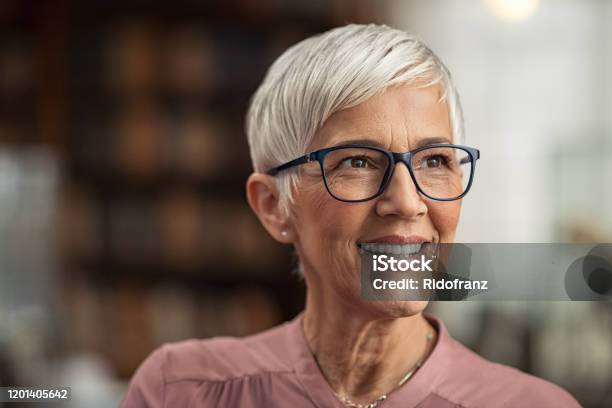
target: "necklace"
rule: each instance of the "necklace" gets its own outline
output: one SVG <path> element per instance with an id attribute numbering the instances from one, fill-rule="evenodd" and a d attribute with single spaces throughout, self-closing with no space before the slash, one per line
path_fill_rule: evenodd
<path id="1" fill-rule="evenodd" d="M 359 404 L 354 402 L 346 396 L 333 392 L 336 396 L 346 407 L 351 408 L 373 408 L 377 407 L 379 403 L 383 401 L 387 398 L 387 394 L 383 394 L 377 398 L 372 402 L 365 404 Z M 398 383 L 395 389 L 400 387 L 407 382 L 422 365 L 425 359 L 427 352 L 428 347 L 427 346 L 424 355 L 417 362 L 413 368 L 406 374 L 402 378 Z M 429 331 L 426 337 L 427 345 L 431 342 L 434 336 L 433 331 Z"/>

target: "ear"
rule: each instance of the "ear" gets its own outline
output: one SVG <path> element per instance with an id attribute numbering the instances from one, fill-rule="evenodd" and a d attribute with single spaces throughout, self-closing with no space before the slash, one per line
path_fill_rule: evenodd
<path id="1" fill-rule="evenodd" d="M 264 227 L 273 238 L 282 243 L 292 243 L 294 235 L 286 216 L 281 209 L 279 199 L 280 196 L 276 181 L 272 176 L 259 173 L 252 173 L 247 180 L 246 187 L 246 192 L 248 203 L 257 216 Z"/>

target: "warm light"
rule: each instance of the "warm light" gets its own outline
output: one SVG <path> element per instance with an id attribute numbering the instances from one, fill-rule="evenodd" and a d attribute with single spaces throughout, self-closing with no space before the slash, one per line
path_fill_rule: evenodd
<path id="1" fill-rule="evenodd" d="M 539 4 L 539 0 L 485 0 L 485 2 L 491 12 L 500 19 L 510 22 L 520 22 L 525 20 L 534 14 L 537 9 Z"/>

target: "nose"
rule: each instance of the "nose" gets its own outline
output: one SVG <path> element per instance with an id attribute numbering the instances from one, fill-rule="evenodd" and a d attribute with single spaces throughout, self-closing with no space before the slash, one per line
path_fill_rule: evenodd
<path id="1" fill-rule="evenodd" d="M 408 219 L 418 217 L 427 214 L 428 208 L 423 198 L 419 193 L 406 165 L 401 162 L 397 164 L 391 179 L 385 191 L 377 201 L 376 208 L 378 215 L 382 216 L 393 215 Z"/>

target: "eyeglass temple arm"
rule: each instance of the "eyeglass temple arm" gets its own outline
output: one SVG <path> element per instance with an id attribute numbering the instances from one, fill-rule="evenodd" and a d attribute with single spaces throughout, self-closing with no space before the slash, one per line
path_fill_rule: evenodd
<path id="1" fill-rule="evenodd" d="M 307 154 L 276 167 L 273 168 L 267 171 L 266 174 L 274 176 L 275 175 L 282 171 L 292 167 L 307 163 L 312 161 L 312 154 Z"/>

